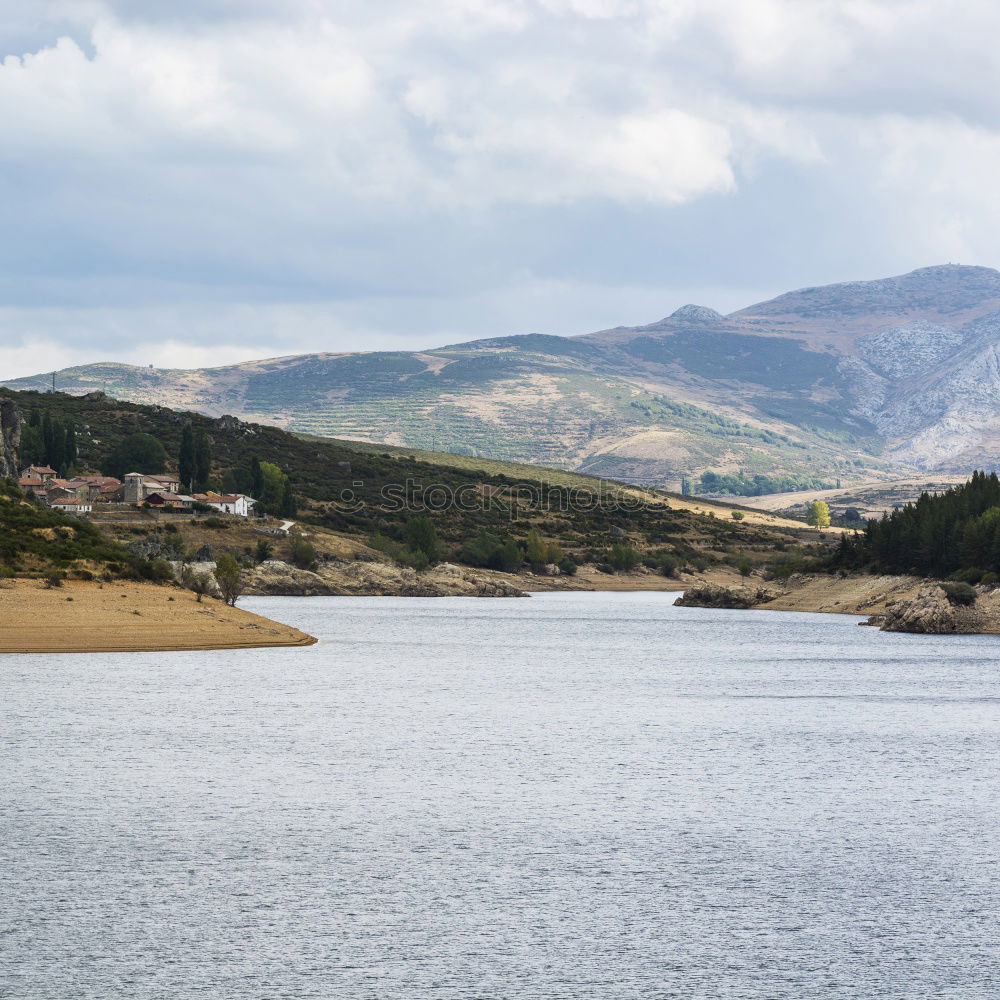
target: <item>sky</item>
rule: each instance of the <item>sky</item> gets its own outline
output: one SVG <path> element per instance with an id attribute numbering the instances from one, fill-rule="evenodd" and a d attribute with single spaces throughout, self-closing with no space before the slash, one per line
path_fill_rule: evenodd
<path id="1" fill-rule="evenodd" d="M 796 287 L 886 276 L 941 262 L 1000 265 L 1000 62 L 994 56 L 1000 8 L 991 0 L 516 0 L 1 0 L 0 25 L 0 379 L 100 360 L 192 368 L 310 351 L 415 350 L 482 337 L 533 332 L 571 334 L 654 321 L 690 301 L 727 312 Z"/>

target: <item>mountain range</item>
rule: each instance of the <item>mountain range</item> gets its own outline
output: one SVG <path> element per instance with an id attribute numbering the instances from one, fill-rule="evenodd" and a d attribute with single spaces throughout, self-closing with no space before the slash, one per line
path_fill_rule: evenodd
<path id="1" fill-rule="evenodd" d="M 948 265 L 924 268 L 898 277 L 806 288 L 724 315 L 704 306 L 687 305 L 658 322 L 569 337 L 535 334 L 484 339 L 418 352 L 315 353 L 199 370 L 152 369 L 105 362 L 55 372 L 55 385 L 63 392 L 81 394 L 98 390 L 119 398 L 274 424 L 292 431 L 541 464 L 672 488 L 707 471 L 812 480 L 870 481 L 918 471 L 961 473 L 975 467 L 998 468 L 1000 457 L 1000 271 L 984 267 Z M 15 389 L 46 388 L 50 375 L 2 382 Z"/>

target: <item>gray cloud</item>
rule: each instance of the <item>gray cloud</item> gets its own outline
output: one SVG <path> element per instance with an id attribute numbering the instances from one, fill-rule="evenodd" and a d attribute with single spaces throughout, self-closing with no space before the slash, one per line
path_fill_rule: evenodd
<path id="1" fill-rule="evenodd" d="M 8 0 L 0 17 L 0 205 L 0 374 L 17 374 L 72 361 L 113 359 L 202 364 L 291 351 L 434 345 L 457 339 L 534 330 L 567 333 L 656 318 L 692 298 L 725 310 L 803 284 L 887 274 L 946 260 L 991 264 L 1000 260 L 1000 210 L 989 195 L 1000 164 L 996 63 L 992 51 L 1000 10 L 981 0 L 950 10 L 932 0 L 460 0 L 357 2 L 353 0 L 201 0 L 175 3 Z"/>

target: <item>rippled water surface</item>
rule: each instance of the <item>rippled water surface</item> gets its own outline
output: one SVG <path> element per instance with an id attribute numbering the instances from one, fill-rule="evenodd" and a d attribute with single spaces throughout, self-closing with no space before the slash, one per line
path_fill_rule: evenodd
<path id="1" fill-rule="evenodd" d="M 246 606 L 318 634 L 322 644 L 306 650 L 75 656 L 0 656 L 0 996 L 40 998 L 145 997 L 293 998 L 1000 997 L 1000 639 L 887 636 L 843 617 L 672 608 L 672 595 L 539 595 L 528 600 L 314 598 L 246 600 Z"/>

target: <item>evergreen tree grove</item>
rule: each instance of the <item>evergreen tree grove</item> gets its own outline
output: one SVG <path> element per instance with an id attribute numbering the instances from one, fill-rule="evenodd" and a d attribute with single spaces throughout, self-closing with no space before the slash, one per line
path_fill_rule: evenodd
<path id="1" fill-rule="evenodd" d="M 937 495 L 925 493 L 915 502 L 869 522 L 864 532 L 842 536 L 834 557 L 834 565 L 849 569 L 870 569 L 877 572 L 904 573 L 942 577 L 964 571 L 1000 573 L 1000 480 L 995 473 L 975 472 L 969 482 Z"/>

